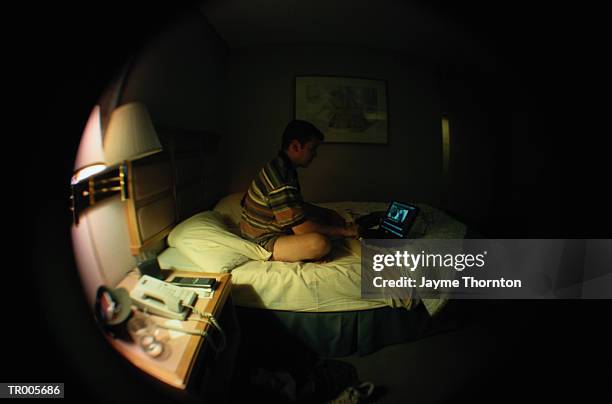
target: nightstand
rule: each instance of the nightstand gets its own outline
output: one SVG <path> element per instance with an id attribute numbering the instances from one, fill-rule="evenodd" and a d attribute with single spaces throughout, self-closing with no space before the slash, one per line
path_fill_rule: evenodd
<path id="1" fill-rule="evenodd" d="M 166 272 L 168 281 L 177 276 L 186 277 L 214 277 L 219 281 L 212 298 L 198 298 L 195 305 L 196 309 L 210 313 L 216 318 L 224 332 L 226 339 L 226 345 L 224 351 L 216 352 L 207 341 L 209 337 L 187 334 L 176 331 L 169 331 L 170 337 L 164 341 L 166 348 L 164 353 L 155 359 L 146 355 L 136 343 L 120 339 L 107 338 L 113 347 L 135 366 L 152 377 L 186 393 L 222 399 L 227 395 L 232 375 L 240 338 L 240 329 L 237 321 L 231 296 L 231 275 L 227 274 L 175 271 Z M 208 323 L 197 321 L 184 322 L 172 319 L 174 325 L 191 330 L 200 330 L 211 334 L 214 341 L 218 343 L 221 337 L 218 331 Z M 136 284 L 139 278 L 137 271 L 132 271 L 116 287 L 122 287 L 130 291 Z M 159 324 L 168 324 L 168 319 L 150 314 L 150 319 Z"/>

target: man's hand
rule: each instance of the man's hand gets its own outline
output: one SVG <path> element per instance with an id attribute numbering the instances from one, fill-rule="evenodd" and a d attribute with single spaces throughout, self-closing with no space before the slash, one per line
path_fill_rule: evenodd
<path id="1" fill-rule="evenodd" d="M 351 238 L 358 238 L 359 236 L 359 226 L 354 223 L 350 223 L 352 224 L 345 225 L 345 230 L 344 237 Z"/>

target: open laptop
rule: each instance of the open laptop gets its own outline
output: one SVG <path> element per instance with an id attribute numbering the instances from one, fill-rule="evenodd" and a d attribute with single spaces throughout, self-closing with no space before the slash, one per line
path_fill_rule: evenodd
<path id="1" fill-rule="evenodd" d="M 392 201 L 388 207 L 385 214 L 381 217 L 374 214 L 367 215 L 355 221 L 360 225 L 360 236 L 364 238 L 375 239 L 402 239 L 407 238 L 409 232 L 416 219 L 419 212 L 419 207 L 402 202 Z"/>

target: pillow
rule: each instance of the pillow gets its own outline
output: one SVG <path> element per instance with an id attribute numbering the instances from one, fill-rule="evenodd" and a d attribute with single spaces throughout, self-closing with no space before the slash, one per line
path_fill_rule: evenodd
<path id="1" fill-rule="evenodd" d="M 213 211 L 206 211 L 195 215 L 177 225 L 168 236 L 168 243 L 171 247 L 175 247 L 183 254 L 206 272 L 227 272 L 249 260 L 268 260 L 272 254 L 260 246 L 238 236 L 228 230 L 221 213 Z"/>
<path id="2" fill-rule="evenodd" d="M 239 228 L 239 224 L 241 219 L 242 208 L 240 203 L 243 196 L 244 196 L 244 192 L 239 192 L 230 194 L 220 200 L 216 205 L 213 210 L 222 214 L 223 217 L 229 225 L 235 228 L 229 230 L 232 231 L 237 228 Z"/>

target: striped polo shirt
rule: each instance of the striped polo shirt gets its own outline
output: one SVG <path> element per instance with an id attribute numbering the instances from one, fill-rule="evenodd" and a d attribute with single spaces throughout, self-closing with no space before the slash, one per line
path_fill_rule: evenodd
<path id="1" fill-rule="evenodd" d="M 243 236 L 247 239 L 264 246 L 270 240 L 279 236 L 292 234 L 292 227 L 300 224 L 306 220 L 303 199 L 301 195 L 297 172 L 284 152 L 280 151 L 277 157 L 265 165 L 251 184 L 242 201 L 242 211 L 240 227 Z"/>

